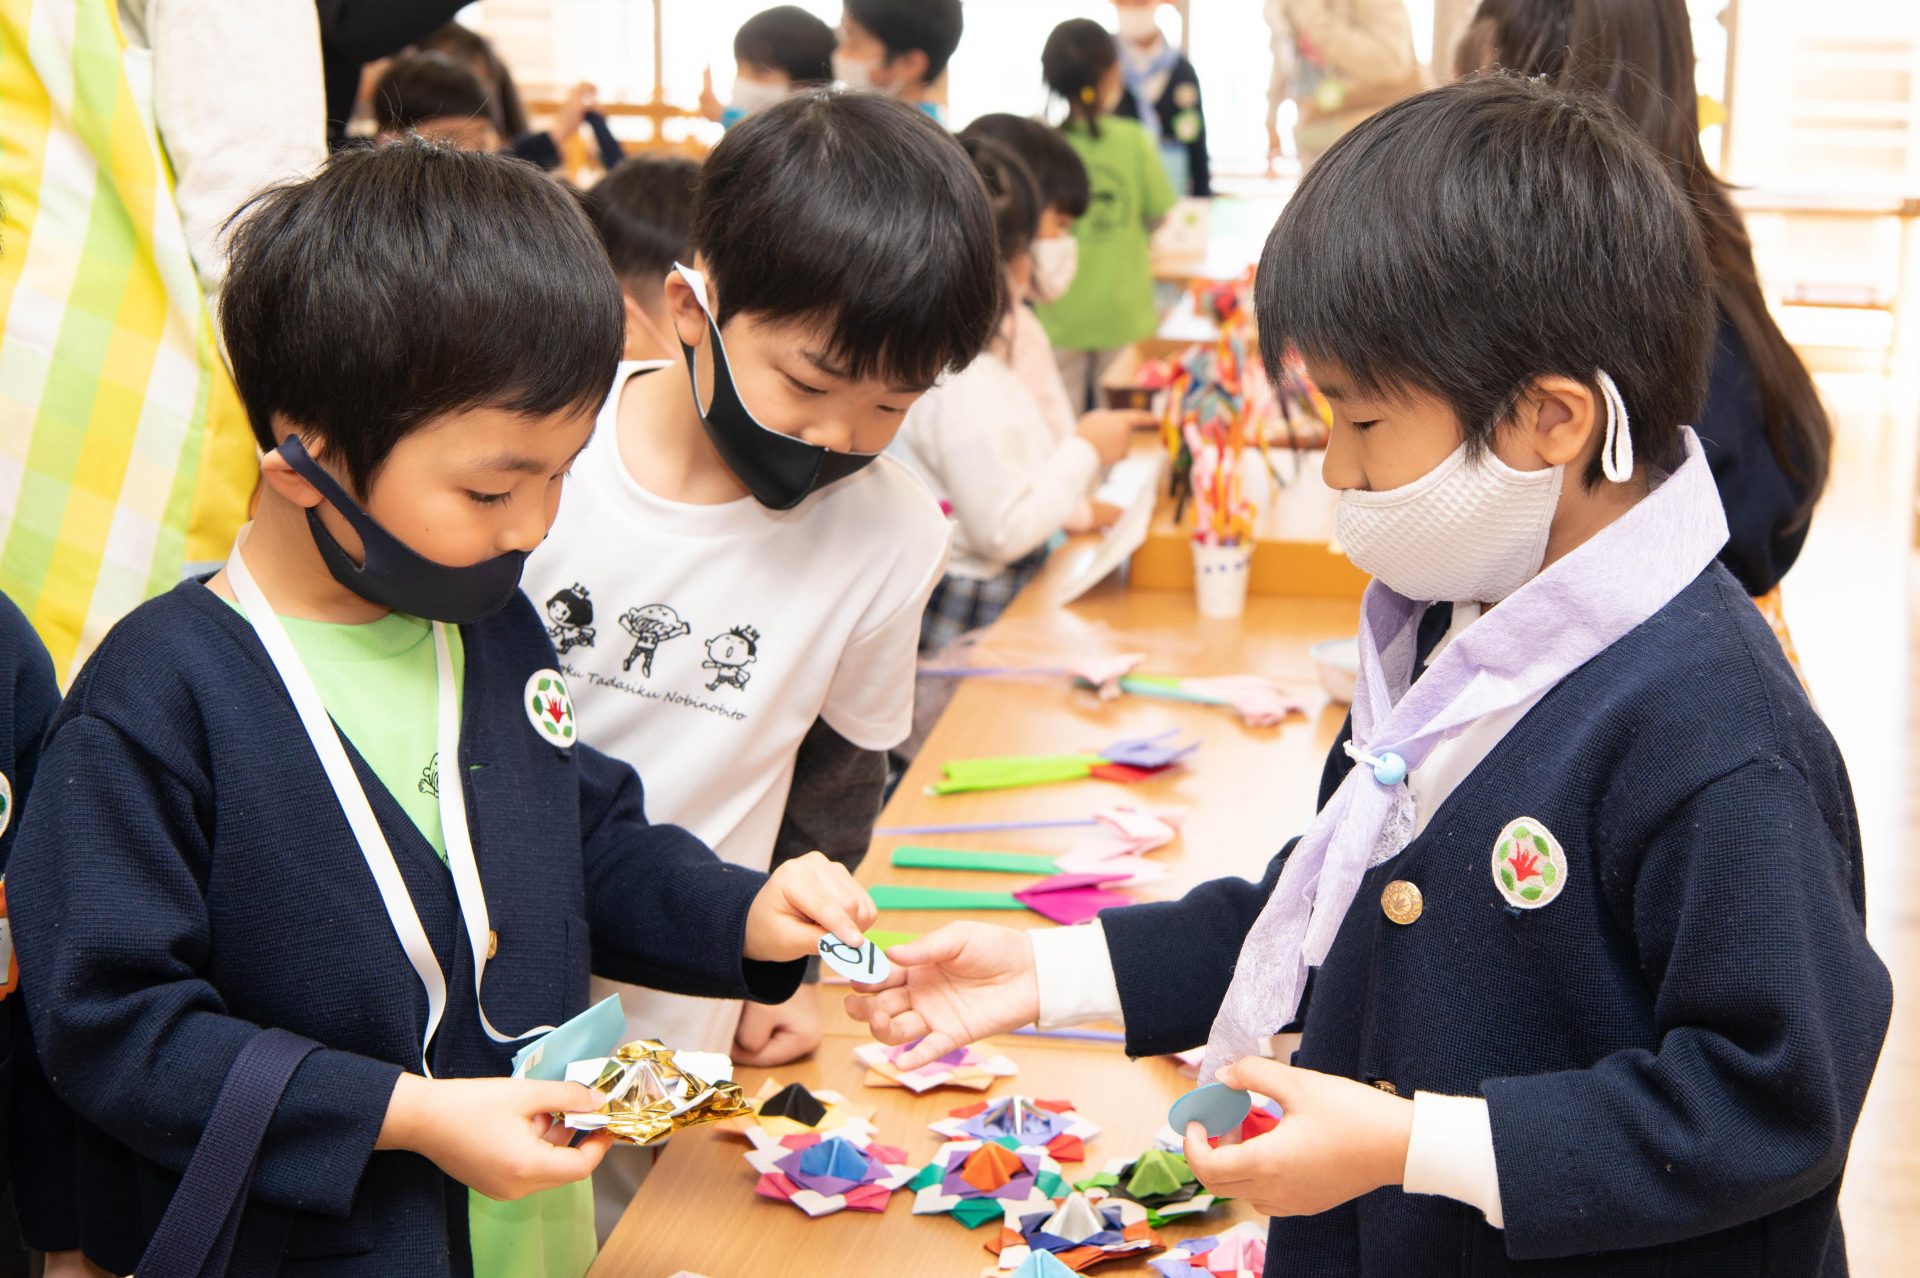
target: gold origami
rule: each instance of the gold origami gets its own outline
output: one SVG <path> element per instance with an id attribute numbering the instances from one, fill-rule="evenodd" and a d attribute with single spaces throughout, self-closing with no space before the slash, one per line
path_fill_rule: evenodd
<path id="1" fill-rule="evenodd" d="M 739 1086 L 731 1081 L 709 1082 L 680 1067 L 673 1051 L 654 1040 L 635 1040 L 598 1063 L 601 1068 L 589 1079 L 583 1069 L 594 1062 L 576 1061 L 568 1076 L 608 1095 L 607 1103 L 593 1112 L 568 1115 L 568 1126 L 583 1130 L 607 1130 L 618 1139 L 638 1145 L 652 1144 L 679 1130 L 753 1113 Z"/>

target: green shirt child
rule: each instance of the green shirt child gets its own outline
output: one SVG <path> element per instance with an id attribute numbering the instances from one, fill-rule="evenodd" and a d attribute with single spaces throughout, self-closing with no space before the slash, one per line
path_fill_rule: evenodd
<path id="1" fill-rule="evenodd" d="M 1069 122 L 1061 129 L 1086 166 L 1092 197 L 1086 214 L 1074 223 L 1079 265 L 1070 288 L 1059 300 L 1035 308 L 1056 348 L 1074 350 L 1110 350 L 1151 336 L 1157 325 L 1149 244 L 1150 231 L 1177 202 L 1154 141 L 1138 122 L 1110 116 L 1099 120 L 1097 137 L 1080 121 Z"/>

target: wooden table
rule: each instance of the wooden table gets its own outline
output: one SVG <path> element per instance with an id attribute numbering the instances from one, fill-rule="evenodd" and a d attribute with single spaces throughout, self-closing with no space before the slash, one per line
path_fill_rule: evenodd
<path id="1" fill-rule="evenodd" d="M 1198 881 L 1233 873 L 1257 878 L 1273 851 L 1310 817 L 1324 755 L 1345 713 L 1320 693 L 1307 648 L 1314 641 L 1353 633 L 1358 601 L 1254 596 L 1239 621 L 1200 620 L 1189 592 L 1132 590 L 1110 580 L 1065 610 L 1052 604 L 1060 583 L 1093 548 L 1089 537 L 1062 549 L 983 640 L 978 662 L 1095 651 L 1152 653 L 1144 671 L 1187 674 L 1264 673 L 1296 684 L 1311 713 L 1278 729 L 1246 729 L 1224 711 L 1127 697 L 1105 705 L 1053 682 L 964 681 L 883 815 L 881 825 L 1079 815 L 1115 802 L 1183 806 L 1189 811 L 1181 840 L 1156 855 L 1172 873 L 1137 893 L 1143 897 L 1176 897 Z M 593 1269 L 596 1278 L 664 1278 L 684 1269 L 713 1278 L 971 1278 L 992 1262 L 984 1247 L 993 1225 L 970 1231 L 948 1217 L 912 1217 L 910 1193 L 900 1192 L 879 1216 L 851 1211 L 813 1221 L 791 1206 L 756 1197 L 742 1139 L 706 1127 L 681 1135 L 665 1150 Z M 1142 1151 L 1162 1124 L 1168 1102 L 1191 1085 L 1167 1058 L 1130 1062 L 1116 1045 L 1009 1035 L 990 1044 L 1014 1056 L 1022 1072 L 990 1092 L 1073 1099 L 1102 1130 L 1084 1164 L 1066 1166 L 1070 1180 L 1092 1175 L 1107 1161 Z M 946 760 L 970 756 L 1076 750 L 1175 727 L 1204 740 L 1193 768 L 1131 788 L 1097 781 L 1008 792 L 932 798 L 922 792 Z M 825 1087 L 874 1107 L 882 1140 L 904 1146 L 917 1167 L 941 1144 L 926 1125 L 979 1094 L 942 1088 L 918 1098 L 902 1090 L 867 1088 L 851 1050 L 867 1036 L 839 1010 L 844 986 L 822 985 L 824 1045 L 813 1059 L 773 1071 L 742 1069 L 739 1080 L 751 1096 L 767 1077 Z M 1006 889 L 1029 882 L 1009 875 L 893 869 L 888 854 L 902 839 L 880 838 L 859 873 L 863 882 Z M 1070 846 L 1072 831 L 1038 831 L 992 836 L 914 840 L 948 846 L 1051 852 Z M 1027 912 L 948 913 L 896 911 L 883 914 L 879 928 L 920 932 L 962 916 L 1015 926 L 1047 926 Z M 1252 1213 L 1238 1203 L 1193 1225 L 1160 1231 L 1169 1240 L 1216 1231 Z M 1143 1259 L 1101 1266 L 1101 1274 L 1149 1274 Z"/>

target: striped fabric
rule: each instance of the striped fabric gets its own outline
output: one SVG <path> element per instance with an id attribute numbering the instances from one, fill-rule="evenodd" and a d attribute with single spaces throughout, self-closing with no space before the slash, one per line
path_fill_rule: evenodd
<path id="1" fill-rule="evenodd" d="M 222 560 L 244 515 L 257 470 L 251 433 L 220 357 L 172 194 L 171 174 L 152 121 L 150 55 L 125 41 L 114 0 L 0 0 L 0 584 L 44 637 L 64 683 L 113 622 L 139 602 L 177 582 L 190 563 Z"/>

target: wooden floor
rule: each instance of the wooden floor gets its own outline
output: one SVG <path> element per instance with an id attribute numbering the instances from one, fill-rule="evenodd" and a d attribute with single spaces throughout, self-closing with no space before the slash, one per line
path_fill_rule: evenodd
<path id="1" fill-rule="evenodd" d="M 1867 869 L 1870 938 L 1893 974 L 1896 996 L 1893 1024 L 1856 1139 L 1843 1197 L 1843 1216 L 1855 1278 L 1904 1278 L 1920 1271 L 1920 897 L 1912 857 L 1920 848 L 1920 798 L 1913 787 L 1920 735 L 1920 565 L 1912 550 L 1916 416 L 1913 389 L 1876 378 L 1822 377 L 1821 387 L 1839 420 L 1834 477 L 1802 557 L 1785 583 L 1788 615 L 1813 692 L 1847 759 L 1861 817 Z"/>

